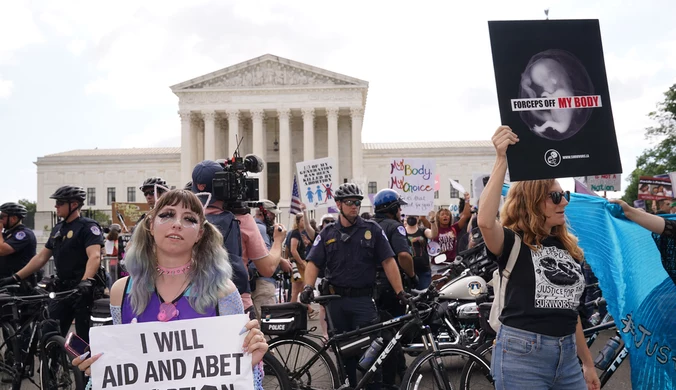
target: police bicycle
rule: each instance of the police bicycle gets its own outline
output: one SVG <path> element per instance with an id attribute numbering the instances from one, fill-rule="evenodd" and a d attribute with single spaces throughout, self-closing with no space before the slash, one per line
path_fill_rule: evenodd
<path id="1" fill-rule="evenodd" d="M 19 285 L 4 286 L 0 293 L 0 325 L 3 339 L 0 343 L 0 374 L 1 382 L 13 390 L 20 390 L 23 378 L 27 379 L 40 389 L 46 390 L 63 389 L 84 389 L 84 378 L 77 368 L 72 366 L 64 345 L 65 341 L 61 335 L 58 321 L 49 318 L 49 306 L 51 302 L 68 298 L 79 293 L 77 289 L 60 292 L 48 292 L 38 287 L 32 291 L 33 295 L 12 295 L 20 289 Z M 38 360 L 39 384 L 34 381 L 36 356 Z"/>
<path id="2" fill-rule="evenodd" d="M 600 371 L 598 376 L 601 383 L 601 387 L 604 387 L 622 363 L 622 362 L 628 358 L 629 352 L 621 340 L 615 322 L 611 320 L 605 321 L 611 317 L 607 315 L 601 324 L 584 329 L 583 331 L 588 347 L 592 345 L 602 331 L 616 329 L 616 335 L 610 339 L 599 353 L 594 361 L 595 366 Z M 481 376 L 482 367 L 478 367 L 472 362 L 468 361 L 463 369 L 461 376 L 461 389 L 493 389 L 493 387 L 478 387 L 476 378 Z M 494 340 L 489 340 L 476 349 L 476 353 L 480 355 L 485 359 L 490 362 Z M 588 308 L 605 306 L 605 301 L 602 297 L 584 304 Z"/>
<path id="3" fill-rule="evenodd" d="M 372 381 L 376 372 L 395 347 L 404 343 L 402 339 L 419 332 L 422 336 L 424 348 L 404 373 L 401 389 L 417 389 L 436 388 L 446 390 L 458 389 L 459 376 L 449 375 L 454 370 L 460 371 L 467 360 L 475 363 L 477 372 L 483 368 L 484 381 L 491 382 L 489 363 L 473 351 L 461 346 L 448 346 L 440 347 L 429 326 L 423 324 L 423 317 L 429 310 L 430 304 L 438 298 L 437 286 L 434 284 L 410 300 L 408 313 L 402 316 L 347 332 L 335 333 L 329 310 L 326 310 L 330 338 L 324 342 L 323 337 L 311 334 L 316 328 L 308 329 L 304 305 L 297 303 L 263 306 L 261 325 L 263 332 L 272 337 L 268 343 L 269 349 L 285 367 L 294 389 L 349 389 L 348 377 L 343 363 L 344 359 L 363 355 L 357 368 L 364 374 L 354 389 L 362 389 Z M 377 333 L 383 330 L 399 328 L 390 342 L 384 345 L 380 338 L 373 340 Z M 315 302 L 324 306 L 331 301 L 342 298 L 337 295 L 327 295 L 314 298 Z M 444 283 L 447 279 L 440 279 L 437 283 Z M 383 373 L 383 375 L 394 375 L 394 373 Z M 330 351 L 336 360 L 330 356 Z"/>

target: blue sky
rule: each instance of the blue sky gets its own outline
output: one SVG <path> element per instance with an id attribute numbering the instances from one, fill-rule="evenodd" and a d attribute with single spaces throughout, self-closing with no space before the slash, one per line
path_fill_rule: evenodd
<path id="1" fill-rule="evenodd" d="M 313 1 L 132 1 L 100 2 L 84 1 L 9 1 L 0 3 L 0 133 L 4 171 L 0 202 L 36 198 L 36 157 L 73 149 L 164 146 L 179 146 L 180 123 L 177 114 L 177 98 L 169 91 L 169 86 L 239 62 L 270 53 L 369 81 L 370 87 L 364 125 L 363 142 L 384 142 L 489 139 L 499 122 L 487 24 L 487 20 L 544 19 L 543 9 L 549 7 L 551 19 L 594 18 L 600 19 L 615 122 L 625 174 L 634 169 L 636 156 L 651 144 L 643 138 L 643 130 L 651 124 L 647 116 L 671 84 L 676 83 L 676 29 L 673 25 L 676 1 L 485 1 L 468 4 L 464 2 L 401 1 L 381 2 L 344 1 L 339 4 Z"/>

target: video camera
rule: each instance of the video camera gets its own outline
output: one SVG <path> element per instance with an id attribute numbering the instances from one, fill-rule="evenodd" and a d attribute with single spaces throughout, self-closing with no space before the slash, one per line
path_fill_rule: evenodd
<path id="1" fill-rule="evenodd" d="M 215 200 L 223 201 L 224 207 L 234 213 L 238 211 L 249 213 L 248 207 L 258 207 L 259 193 L 259 178 L 247 177 L 247 173 L 259 173 L 264 169 L 265 165 L 264 161 L 259 157 L 250 153 L 243 158 L 239 154 L 239 145 L 231 159 L 221 159 L 216 161 L 223 167 L 223 172 L 217 172 L 212 181 L 212 194 Z"/>

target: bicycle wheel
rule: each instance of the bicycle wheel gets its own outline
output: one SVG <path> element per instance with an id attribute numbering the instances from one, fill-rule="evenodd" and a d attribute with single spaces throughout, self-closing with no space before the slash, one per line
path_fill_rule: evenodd
<path id="1" fill-rule="evenodd" d="M 321 347 L 314 341 L 307 337 L 301 336 L 297 336 L 292 338 L 275 338 L 269 341 L 269 350 L 273 355 L 283 366 L 290 380 L 291 384 L 294 388 L 334 390 L 340 386 L 337 370 L 334 363 L 326 351 L 320 353 Z M 304 365 L 316 355 L 317 359 L 311 366 L 303 368 Z"/>
<path id="2" fill-rule="evenodd" d="M 467 361 L 474 362 L 477 366 L 473 371 L 483 373 L 483 384 L 478 380 L 479 376 L 473 381 L 471 389 L 493 389 L 492 380 L 490 376 L 490 368 L 488 363 L 481 358 L 476 352 L 466 348 L 457 346 L 440 349 L 438 352 L 428 351 L 420 355 L 409 366 L 401 385 L 401 390 L 443 389 L 447 386 L 452 389 L 460 388 L 461 374 L 462 369 Z"/>
<path id="3" fill-rule="evenodd" d="M 465 363 L 461 375 L 460 389 L 464 390 L 473 389 L 479 389 L 486 388 L 491 389 L 494 387 L 480 387 L 479 384 L 485 384 L 486 382 L 484 368 L 471 360 Z M 489 340 L 484 343 L 474 351 L 479 355 L 490 365 L 494 340 Z"/>
<path id="4" fill-rule="evenodd" d="M 263 381 L 263 389 L 268 390 L 291 390 L 292 386 L 284 366 L 276 359 L 272 353 L 268 352 L 263 357 L 264 378 Z"/>
<path id="5" fill-rule="evenodd" d="M 56 335 L 50 337 L 44 342 L 40 356 L 40 367 L 41 389 L 45 390 L 66 389 L 80 390 L 84 389 L 85 384 L 83 375 L 78 369 L 70 364 L 71 360 L 64 347 L 65 339 L 60 336 Z"/>

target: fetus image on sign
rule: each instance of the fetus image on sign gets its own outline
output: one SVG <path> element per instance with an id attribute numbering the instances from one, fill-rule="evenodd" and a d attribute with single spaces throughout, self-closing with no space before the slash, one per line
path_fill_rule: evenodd
<path id="1" fill-rule="evenodd" d="M 552 49 L 539 53 L 532 57 L 521 76 L 519 98 L 549 98 L 556 99 L 565 97 L 593 95 L 594 88 L 586 70 L 579 60 L 572 54 L 563 50 Z M 521 111 L 520 117 L 533 133 L 541 137 L 552 140 L 563 140 L 571 137 L 581 130 L 591 115 L 591 108 L 554 108 L 552 109 Z"/>

